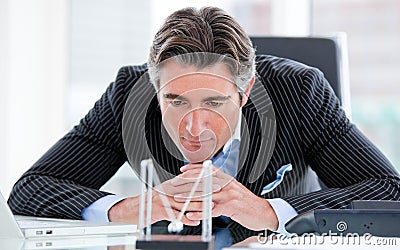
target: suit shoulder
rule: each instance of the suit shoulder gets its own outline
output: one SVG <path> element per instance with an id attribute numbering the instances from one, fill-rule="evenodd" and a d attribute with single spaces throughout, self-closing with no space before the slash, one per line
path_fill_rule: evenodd
<path id="1" fill-rule="evenodd" d="M 129 83 L 133 82 L 133 83 L 137 81 L 141 76 L 147 72 L 147 64 L 144 64 L 140 65 L 134 65 L 124 66 L 119 69 L 117 74 L 116 81 L 117 83 L 123 82 L 129 85 Z"/>
<path id="2" fill-rule="evenodd" d="M 261 78 L 294 78 L 303 77 L 310 74 L 313 75 L 322 75 L 321 71 L 316 68 L 307 65 L 290 59 L 273 56 L 267 55 L 259 55 L 256 59 L 256 70 L 258 74 Z"/>
<path id="3" fill-rule="evenodd" d="M 131 66 L 124 66 L 119 69 L 117 75 L 115 79 L 109 86 L 106 93 L 106 99 L 111 105 L 114 115 L 119 122 L 122 118 L 123 108 L 132 88 L 138 83 L 139 79 L 142 79 L 142 76 L 146 77 L 147 67 L 146 63 L 141 65 Z"/>
<path id="4" fill-rule="evenodd" d="M 119 69 L 116 77 L 114 82 L 113 82 L 110 87 L 112 91 L 113 89 L 114 96 L 123 96 L 123 100 L 125 101 L 130 92 L 133 87 L 138 81 L 140 79 L 143 77 L 147 77 L 147 67 L 146 63 L 141 65 L 136 65 L 124 66 Z"/>

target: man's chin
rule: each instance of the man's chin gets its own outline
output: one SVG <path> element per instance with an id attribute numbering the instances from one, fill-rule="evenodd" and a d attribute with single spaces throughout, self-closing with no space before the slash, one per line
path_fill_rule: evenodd
<path id="1" fill-rule="evenodd" d="M 205 161 L 206 160 L 210 159 L 212 157 L 212 153 L 195 152 L 185 151 L 183 154 L 186 160 L 190 163 L 201 163 Z"/>

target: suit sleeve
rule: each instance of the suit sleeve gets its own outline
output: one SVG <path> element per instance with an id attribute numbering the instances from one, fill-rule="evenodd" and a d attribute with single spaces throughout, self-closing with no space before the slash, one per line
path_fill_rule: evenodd
<path id="1" fill-rule="evenodd" d="M 303 151 L 306 161 L 317 174 L 321 181 L 326 185 L 328 189 L 298 196 L 282 197 L 300 213 L 311 210 L 325 208 L 344 208 L 349 205 L 352 200 L 360 199 L 367 200 L 400 200 L 400 180 L 399 175 L 390 162 L 362 133 L 355 125 L 350 122 L 341 108 L 338 99 L 320 71 L 310 69 L 305 73 L 301 96 L 301 124 Z"/>
<path id="2" fill-rule="evenodd" d="M 99 191 L 100 187 L 113 175 L 126 160 L 121 135 L 121 116 L 124 104 L 124 94 L 126 89 L 127 68 L 123 68 L 119 71 L 116 81 L 112 83 L 90 111 L 78 124 L 43 155 L 19 180 L 12 189 L 8 203 L 14 214 L 24 215 L 81 219 L 81 213 L 83 209 L 108 193 Z"/>

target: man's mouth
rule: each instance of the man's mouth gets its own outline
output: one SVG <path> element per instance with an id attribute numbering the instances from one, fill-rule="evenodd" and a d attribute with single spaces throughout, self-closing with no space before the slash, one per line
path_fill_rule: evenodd
<path id="1" fill-rule="evenodd" d="M 191 151 L 192 151 L 193 148 L 197 148 L 197 149 L 203 146 L 209 145 L 213 140 L 212 138 L 205 139 L 195 138 L 180 137 L 181 142 L 184 147 Z"/>

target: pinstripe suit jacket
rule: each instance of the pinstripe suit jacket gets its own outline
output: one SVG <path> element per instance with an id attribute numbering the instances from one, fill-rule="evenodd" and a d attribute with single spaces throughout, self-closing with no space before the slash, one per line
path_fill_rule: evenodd
<path id="1" fill-rule="evenodd" d="M 391 164 L 385 157 L 347 118 L 332 90 L 320 71 L 289 60 L 270 56 L 259 56 L 257 60 L 257 71 L 262 84 L 268 93 L 274 107 L 277 127 L 276 136 L 276 144 L 270 162 L 262 162 L 264 152 L 260 145 L 260 118 L 253 104 L 256 99 L 262 103 L 264 98 L 253 91 L 249 102 L 241 109 L 249 128 L 249 136 L 242 139 L 242 145 L 249 145 L 248 155 L 239 159 L 245 166 L 238 172 L 237 179 L 255 194 L 259 195 L 263 187 L 276 178 L 276 170 L 283 165 L 289 163 L 293 164 L 293 170 L 276 189 L 265 195 L 265 198 L 281 197 L 294 207 L 299 213 L 319 208 L 345 208 L 353 199 L 400 199 L 400 177 Z M 146 72 L 146 65 L 121 68 L 116 79 L 88 113 L 77 125 L 42 156 L 20 179 L 14 187 L 8 202 L 15 214 L 81 219 L 81 210 L 107 194 L 98 190 L 118 169 L 127 159 L 122 140 L 122 116 L 125 103 L 132 87 L 140 76 Z M 166 150 L 159 150 L 160 134 L 158 130 L 161 119 L 155 98 L 149 107 L 150 117 L 155 117 L 154 124 L 146 127 L 150 147 L 157 158 L 163 158 L 163 164 L 167 165 L 172 173 L 177 174 L 182 163 L 166 153 Z M 309 165 L 328 188 L 317 192 L 305 193 L 306 178 Z M 258 164 L 268 164 L 257 180 L 252 183 L 247 177 L 251 169 Z M 241 233 L 233 237 L 238 240 L 249 234 Z M 233 222 L 228 227 L 241 228 L 237 223 Z"/>

